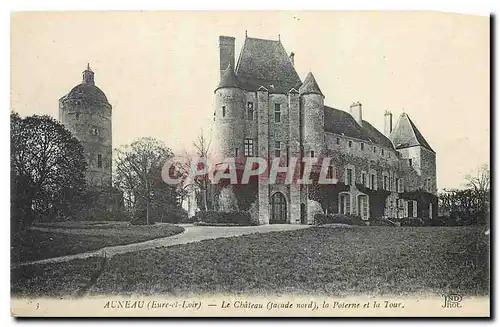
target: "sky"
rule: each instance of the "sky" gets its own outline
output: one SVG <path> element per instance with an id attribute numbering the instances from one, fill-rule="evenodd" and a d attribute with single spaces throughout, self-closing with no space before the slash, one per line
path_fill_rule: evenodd
<path id="1" fill-rule="evenodd" d="M 81 74 L 88 62 L 95 73 L 96 85 L 104 91 L 113 108 L 113 147 L 118 147 L 146 135 L 162 141 L 175 152 L 180 154 L 189 149 L 202 128 L 209 130 L 212 122 L 214 91 L 219 79 L 218 36 L 223 35 L 236 37 L 236 59 L 247 32 L 249 37 L 280 39 L 288 53 L 295 52 L 295 67 L 302 81 L 311 70 L 325 96 L 325 105 L 347 110 L 352 101 L 360 101 L 363 105 L 363 118 L 383 132 L 384 110 L 393 112 L 393 127 L 402 111 L 408 114 L 437 154 L 438 189 L 463 187 L 464 176 L 490 160 L 490 46 L 489 17 L 435 12 L 230 12 L 46 12 L 16 13 L 11 16 L 11 109 L 23 115 L 46 114 L 58 117 L 58 99 L 81 82 Z"/>

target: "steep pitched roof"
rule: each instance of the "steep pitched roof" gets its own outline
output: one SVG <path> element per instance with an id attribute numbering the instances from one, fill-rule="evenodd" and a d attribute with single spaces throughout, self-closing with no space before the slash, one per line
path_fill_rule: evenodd
<path id="1" fill-rule="evenodd" d="M 391 140 L 397 149 L 401 148 L 405 148 L 415 146 L 422 146 L 433 152 L 434 151 L 430 146 L 416 126 L 409 117 L 406 113 L 402 113 L 394 129 L 390 135 Z"/>
<path id="2" fill-rule="evenodd" d="M 223 73 L 219 84 L 216 90 L 220 88 L 239 87 L 240 87 L 240 84 L 231 65 L 229 65 Z"/>
<path id="3" fill-rule="evenodd" d="M 302 95 L 314 93 L 312 94 L 318 94 L 324 96 L 321 91 L 312 73 L 313 72 L 309 72 L 307 76 L 299 90 L 300 94 Z"/>
<path id="4" fill-rule="evenodd" d="M 241 51 L 236 68 L 236 74 L 243 88 L 250 91 L 255 91 L 262 85 L 272 93 L 286 93 L 293 88 L 299 89 L 301 81 L 280 41 L 268 40 L 247 37 Z"/>
<path id="5" fill-rule="evenodd" d="M 361 127 L 350 114 L 344 111 L 326 106 L 324 108 L 324 127 L 326 132 L 343 135 L 350 137 L 359 139 L 374 143 L 389 148 L 394 148 L 392 142 L 368 122 L 363 120 Z"/>

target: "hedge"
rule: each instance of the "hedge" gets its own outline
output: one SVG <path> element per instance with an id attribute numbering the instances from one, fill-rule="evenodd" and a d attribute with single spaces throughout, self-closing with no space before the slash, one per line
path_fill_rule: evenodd
<path id="1" fill-rule="evenodd" d="M 219 224 L 224 224 L 239 225 L 244 226 L 255 225 L 251 220 L 251 216 L 249 212 L 241 211 L 226 212 L 214 211 L 200 211 L 196 213 L 196 220 L 202 222 L 206 223 Z"/>
<path id="2" fill-rule="evenodd" d="M 314 217 L 314 221 L 316 225 L 332 224 L 339 223 L 337 224 L 359 225 L 363 225 L 366 223 L 365 222 L 361 220 L 359 216 L 353 215 L 349 215 L 335 214 L 331 215 L 323 214 L 316 214 Z"/>

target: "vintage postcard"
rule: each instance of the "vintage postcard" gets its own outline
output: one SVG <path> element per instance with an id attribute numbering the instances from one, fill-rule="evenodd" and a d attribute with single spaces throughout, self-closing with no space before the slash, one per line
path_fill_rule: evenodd
<path id="1" fill-rule="evenodd" d="M 16 317 L 218 316 L 287 317 L 303 316 L 342 317 L 490 317 L 490 17 L 439 12 L 339 11 L 170 11 L 104 12 L 16 12 L 11 15 L 10 185 L 11 189 L 11 314 Z"/>

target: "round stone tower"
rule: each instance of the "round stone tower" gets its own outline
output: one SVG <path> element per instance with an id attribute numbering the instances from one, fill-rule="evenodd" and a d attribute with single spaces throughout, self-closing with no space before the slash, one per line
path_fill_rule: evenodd
<path id="1" fill-rule="evenodd" d="M 324 97 L 312 73 L 309 73 L 303 83 L 299 90 L 300 94 L 301 108 L 303 115 L 303 129 L 304 157 L 310 157 L 312 156 L 317 157 L 324 155 L 325 150 L 324 133 Z"/>
<path id="2" fill-rule="evenodd" d="M 76 86 L 66 95 L 59 100 L 59 119 L 75 136 L 81 143 L 84 149 L 84 154 L 88 164 L 87 173 L 87 181 L 90 186 L 103 187 L 111 187 L 112 165 L 112 107 L 109 103 L 105 94 L 95 85 L 94 78 L 94 73 L 87 64 L 87 69 L 83 71 L 83 79 L 82 83 Z"/>
<path id="3" fill-rule="evenodd" d="M 234 71 L 230 64 L 223 73 L 219 84 L 215 91 L 215 115 L 214 117 L 217 137 L 216 138 L 216 154 L 220 159 L 227 158 L 235 158 L 238 163 L 244 161 L 245 105 L 245 101 L 246 97 L 244 92 L 240 87 Z"/>

